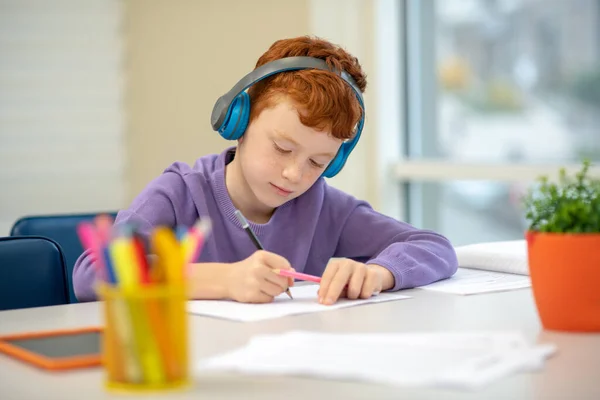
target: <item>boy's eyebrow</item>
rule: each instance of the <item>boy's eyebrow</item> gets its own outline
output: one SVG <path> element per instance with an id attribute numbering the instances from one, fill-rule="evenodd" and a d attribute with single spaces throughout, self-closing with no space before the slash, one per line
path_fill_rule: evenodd
<path id="1" fill-rule="evenodd" d="M 335 154 L 330 152 L 326 152 L 324 153 L 320 153 L 315 156 L 322 156 L 327 157 L 331 159 L 333 159 L 335 156 Z"/>
<path id="2" fill-rule="evenodd" d="M 275 133 L 283 139 L 289 142 L 290 142 L 296 146 L 300 146 L 301 145 L 292 138 L 285 133 L 281 131 L 277 130 L 275 130 Z"/>
<path id="3" fill-rule="evenodd" d="M 293 145 L 301 147 L 301 145 L 296 141 L 292 138 L 283 132 L 281 131 L 275 130 L 275 133 L 283 139 L 293 144 Z M 320 153 L 315 156 L 321 156 L 328 157 L 332 159 L 337 155 L 334 153 L 328 152 L 324 152 L 326 153 Z"/>

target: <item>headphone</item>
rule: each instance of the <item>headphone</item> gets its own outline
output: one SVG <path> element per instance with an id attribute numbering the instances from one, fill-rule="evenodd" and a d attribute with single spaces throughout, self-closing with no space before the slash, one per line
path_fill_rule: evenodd
<path id="1" fill-rule="evenodd" d="M 324 171 L 322 175 L 329 178 L 336 175 L 343 167 L 348 157 L 360 138 L 364 123 L 365 113 L 364 103 L 361 92 L 353 78 L 344 71 L 333 71 L 324 60 L 312 57 L 298 56 L 279 59 L 260 66 L 245 76 L 238 82 L 225 94 L 218 98 L 213 108 L 211 116 L 211 124 L 214 130 L 219 132 L 222 137 L 228 140 L 237 140 L 243 135 L 249 123 L 250 109 L 250 97 L 245 90 L 255 83 L 277 73 L 297 70 L 316 69 L 334 72 L 344 80 L 353 90 L 363 110 L 362 116 L 359 122 L 355 136 L 351 140 L 343 142 L 335 157 Z"/>

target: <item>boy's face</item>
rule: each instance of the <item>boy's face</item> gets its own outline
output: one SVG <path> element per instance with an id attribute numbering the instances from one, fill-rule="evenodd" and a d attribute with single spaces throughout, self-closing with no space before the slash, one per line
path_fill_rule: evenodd
<path id="1" fill-rule="evenodd" d="M 249 126 L 240 142 L 238 150 L 242 173 L 250 189 L 258 201 L 266 206 L 275 208 L 301 195 L 309 189 L 321 175 L 335 156 L 343 141 L 335 138 L 325 132 L 304 126 L 300 121 L 297 110 L 289 100 L 281 99 L 275 107 L 264 109 L 260 114 Z"/>

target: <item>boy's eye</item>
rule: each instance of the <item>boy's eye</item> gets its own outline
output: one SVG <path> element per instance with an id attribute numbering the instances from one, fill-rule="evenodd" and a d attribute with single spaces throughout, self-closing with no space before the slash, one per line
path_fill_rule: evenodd
<path id="1" fill-rule="evenodd" d="M 284 149 L 279 146 L 274 142 L 273 141 L 273 145 L 276 150 L 281 153 L 290 153 L 291 151 L 292 150 L 288 150 Z"/>
<path id="2" fill-rule="evenodd" d="M 311 159 L 310 161 L 313 166 L 317 168 L 323 168 L 324 166 L 324 164 L 317 163 L 317 162 Z"/>

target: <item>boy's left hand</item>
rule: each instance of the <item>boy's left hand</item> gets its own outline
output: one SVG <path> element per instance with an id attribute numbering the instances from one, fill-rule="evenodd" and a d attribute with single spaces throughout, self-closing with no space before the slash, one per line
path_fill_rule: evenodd
<path id="1" fill-rule="evenodd" d="M 387 290 L 394 286 L 394 277 L 390 271 L 383 267 L 378 265 L 368 265 L 348 259 L 337 259 L 330 262 L 323 273 L 318 293 L 319 299 L 319 303 L 327 305 L 333 304 L 341 297 L 346 297 L 350 299 L 355 299 L 360 298 L 365 299 L 377 294 L 383 290 Z"/>

